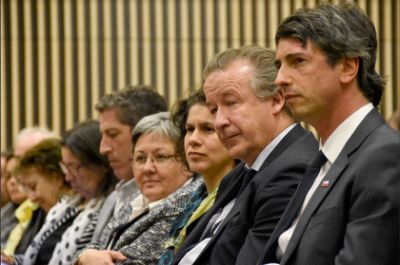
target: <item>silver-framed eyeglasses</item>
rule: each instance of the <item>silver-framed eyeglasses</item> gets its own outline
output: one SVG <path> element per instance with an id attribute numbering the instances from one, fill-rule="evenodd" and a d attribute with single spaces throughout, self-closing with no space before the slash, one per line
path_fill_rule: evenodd
<path id="1" fill-rule="evenodd" d="M 142 153 L 140 154 L 134 155 L 133 160 L 134 165 L 139 166 L 137 167 L 142 167 L 147 163 L 148 159 L 155 165 L 161 166 L 165 165 L 172 159 L 176 157 L 176 154 L 167 154 L 159 153 L 147 155 Z"/>
<path id="2" fill-rule="evenodd" d="M 86 166 L 86 164 L 82 164 L 72 163 L 66 164 L 62 162 L 59 162 L 59 165 L 61 169 L 64 174 L 68 174 L 69 173 L 75 176 L 78 176 L 79 174 L 79 170 L 84 167 Z"/>

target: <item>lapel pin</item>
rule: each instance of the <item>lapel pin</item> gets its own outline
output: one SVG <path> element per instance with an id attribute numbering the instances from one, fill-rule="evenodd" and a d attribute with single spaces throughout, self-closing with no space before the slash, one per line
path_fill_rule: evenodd
<path id="1" fill-rule="evenodd" d="M 330 182 L 328 181 L 330 180 L 324 180 L 323 182 L 322 180 L 321 187 L 328 187 Z"/>

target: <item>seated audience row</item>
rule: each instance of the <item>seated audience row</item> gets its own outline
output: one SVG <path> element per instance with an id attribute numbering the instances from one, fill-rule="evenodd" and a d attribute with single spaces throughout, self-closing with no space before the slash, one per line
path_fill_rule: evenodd
<path id="1" fill-rule="evenodd" d="M 165 101 L 154 89 L 144 86 L 132 87 L 104 96 L 96 106 L 100 120 L 80 123 L 66 133 L 62 140 L 35 135 L 31 130 L 31 137 L 18 137 L 14 155 L 2 156 L 2 262 L 9 264 L 140 264 L 153 265 L 256 264 L 260 265 L 357 264 L 399 264 L 399 185 L 400 165 L 396 156 L 400 151 L 400 137 L 382 119 L 376 109 L 382 96 L 383 80 L 375 71 L 376 49 L 376 35 L 374 25 L 355 4 L 323 4 L 315 8 L 300 10 L 283 21 L 276 34 L 277 51 L 254 46 L 224 50 L 209 61 L 203 72 L 204 82 L 202 88 L 174 105 L 169 115 Z M 319 146 L 314 136 L 299 125 L 300 120 L 313 125 L 321 138 Z M 332 35 L 322 34 L 327 28 Z"/>

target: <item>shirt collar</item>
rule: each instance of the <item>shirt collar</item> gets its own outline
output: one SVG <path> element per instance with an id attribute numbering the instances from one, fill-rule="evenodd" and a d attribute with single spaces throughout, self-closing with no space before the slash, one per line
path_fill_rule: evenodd
<path id="1" fill-rule="evenodd" d="M 274 149 L 285 136 L 296 126 L 296 124 L 292 124 L 284 130 L 276 137 L 275 137 L 273 141 L 266 146 L 260 153 L 252 165 L 251 168 L 257 171 L 259 170 L 266 159 L 271 153 Z M 250 167 L 247 164 L 246 167 Z"/>
<path id="2" fill-rule="evenodd" d="M 339 155 L 344 146 L 347 142 L 351 136 L 363 120 L 373 108 L 373 106 L 370 102 L 356 111 L 340 124 L 333 132 L 328 138 L 324 144 L 320 143 L 320 148 L 330 163 L 333 163 Z"/>

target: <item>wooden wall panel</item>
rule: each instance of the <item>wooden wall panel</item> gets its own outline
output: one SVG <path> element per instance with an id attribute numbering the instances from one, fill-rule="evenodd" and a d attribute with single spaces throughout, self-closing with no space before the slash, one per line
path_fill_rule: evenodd
<path id="1" fill-rule="evenodd" d="M 216 53 L 227 48 L 250 44 L 274 47 L 274 34 L 279 22 L 300 7 L 317 5 L 321 0 L 101 0 L 68 0 L 64 1 L 50 0 L 1 0 L 1 150 L 12 145 L 16 134 L 22 127 L 37 125 L 46 126 L 60 133 L 70 128 L 77 122 L 98 116 L 93 106 L 103 94 L 120 89 L 129 84 L 151 84 L 168 100 L 170 105 L 193 89 L 200 87 L 202 80 L 202 70 L 207 61 Z M 376 24 L 379 40 L 378 71 L 387 77 L 387 86 L 381 107 L 382 114 L 387 118 L 399 107 L 400 26 L 400 3 L 396 0 L 356 0 Z M 332 4 L 340 0 L 331 0 Z"/>

